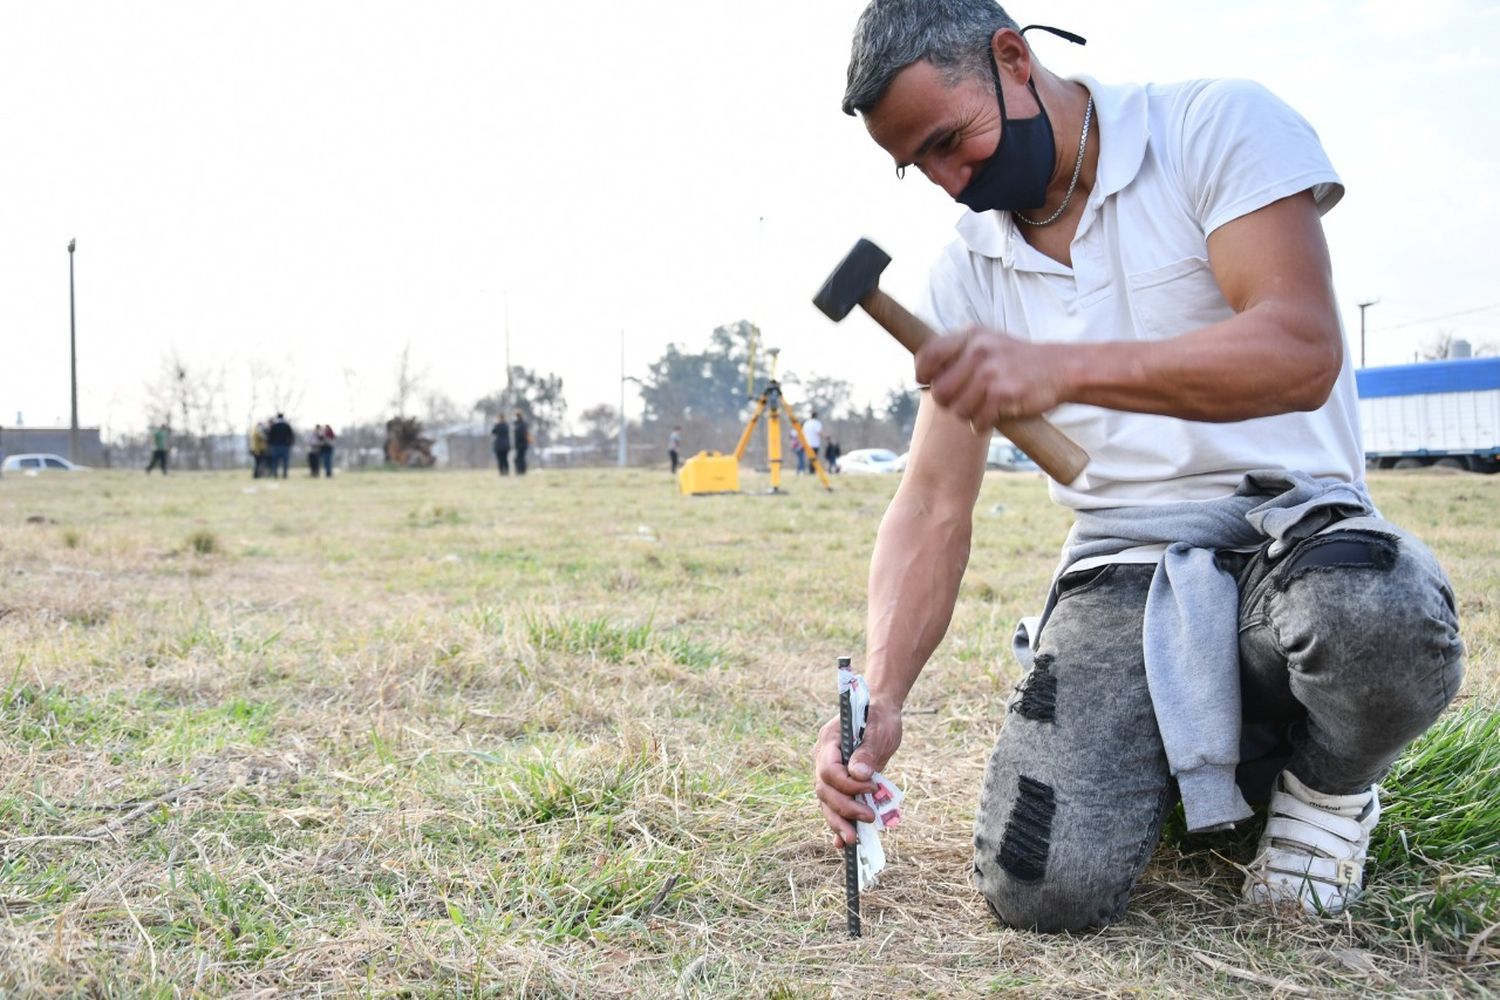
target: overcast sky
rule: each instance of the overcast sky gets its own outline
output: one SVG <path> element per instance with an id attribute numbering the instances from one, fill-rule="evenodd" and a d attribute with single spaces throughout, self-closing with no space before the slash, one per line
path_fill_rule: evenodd
<path id="1" fill-rule="evenodd" d="M 274 386 L 300 399 L 294 418 L 340 424 L 383 415 L 403 346 L 431 384 L 465 405 L 502 384 L 507 319 L 513 363 L 561 374 L 573 415 L 598 402 L 618 403 L 622 330 L 628 373 L 639 375 L 671 340 L 700 350 L 714 326 L 744 317 L 759 321 L 791 372 L 848 378 L 862 400 L 911 381 L 903 352 L 863 316 L 834 327 L 808 304 L 811 294 L 857 236 L 872 236 L 895 256 L 885 286 L 910 301 L 961 210 L 914 172 L 901 183 L 859 123 L 838 111 L 851 28 L 864 0 L 801 0 L 542 3 L 348 0 L 0 3 L 0 423 L 68 421 L 68 239 L 76 237 L 80 420 L 115 434 L 137 430 L 146 418 L 146 388 L 174 350 L 192 367 L 227 370 L 236 423 L 264 409 Z M 1325 222 L 1356 362 L 1360 299 L 1379 298 L 1368 314 L 1370 364 L 1405 362 L 1439 328 L 1480 343 L 1500 341 L 1500 278 L 1494 245 L 1500 226 L 1500 146 L 1493 100 L 1500 80 L 1500 5 L 1486 0 L 1288 0 L 1148 3 L 1036 0 L 1009 7 L 1020 22 L 1045 21 L 1088 36 L 1086 49 L 1033 33 L 1038 56 L 1052 68 L 1115 83 L 1242 75 L 1266 83 L 1314 123 L 1349 191 Z"/>

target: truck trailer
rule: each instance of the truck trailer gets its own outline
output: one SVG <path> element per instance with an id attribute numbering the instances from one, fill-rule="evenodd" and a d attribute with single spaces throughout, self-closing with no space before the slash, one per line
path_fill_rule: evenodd
<path id="1" fill-rule="evenodd" d="M 1488 473 L 1500 472 L 1500 357 L 1446 360 L 1357 370 L 1356 375 L 1365 455 L 1368 466 L 1384 469 L 1436 466 Z"/>

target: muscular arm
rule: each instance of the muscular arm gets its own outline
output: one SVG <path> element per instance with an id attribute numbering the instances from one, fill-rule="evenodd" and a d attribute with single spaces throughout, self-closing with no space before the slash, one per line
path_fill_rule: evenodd
<path id="1" fill-rule="evenodd" d="M 908 469 L 880 527 L 871 564 L 865 671 L 872 693 L 863 741 L 846 768 L 839 753 L 839 719 L 831 719 L 822 727 L 815 748 L 815 791 L 837 846 L 856 842 L 854 821 L 874 819 L 852 796 L 873 790 L 870 775 L 884 767 L 899 746 L 902 732 L 901 711 L 905 698 L 949 624 L 969 552 L 973 508 L 982 479 L 989 429 L 974 432 L 968 422 L 943 410 L 924 394 L 918 414 Z"/>
<path id="2" fill-rule="evenodd" d="M 1164 341 L 1123 341 L 1084 345 L 1022 342 L 993 330 L 937 338 L 918 354 L 917 378 L 931 382 L 934 399 L 960 416 L 990 425 L 997 417 L 1039 414 L 1067 401 L 1123 410 L 1161 414 L 1192 420 L 1225 422 L 1318 408 L 1327 398 L 1341 369 L 1343 344 L 1331 281 L 1330 259 L 1312 194 L 1305 192 L 1273 203 L 1221 226 L 1208 237 L 1209 267 L 1235 316 L 1222 322 Z"/>
<path id="3" fill-rule="evenodd" d="M 873 700 L 900 707 L 928 658 L 940 642 L 948 627 L 970 551 L 973 510 L 982 481 L 989 429 L 971 430 L 968 422 L 942 410 L 924 392 L 919 409 L 908 469 L 881 523 L 870 565 L 866 638 L 866 672 Z"/>

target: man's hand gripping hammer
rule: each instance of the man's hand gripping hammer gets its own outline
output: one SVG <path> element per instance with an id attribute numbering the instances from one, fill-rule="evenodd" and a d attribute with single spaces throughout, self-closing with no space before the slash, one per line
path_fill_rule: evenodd
<path id="1" fill-rule="evenodd" d="M 892 259 L 874 243 L 862 238 L 832 273 L 812 301 L 823 313 L 836 322 L 844 318 L 858 304 L 913 355 L 935 334 L 928 326 L 879 289 L 877 280 Z M 1082 448 L 1041 416 L 996 420 L 996 428 L 1028 455 L 1052 478 L 1063 484 L 1072 483 L 1083 471 L 1089 459 Z"/>

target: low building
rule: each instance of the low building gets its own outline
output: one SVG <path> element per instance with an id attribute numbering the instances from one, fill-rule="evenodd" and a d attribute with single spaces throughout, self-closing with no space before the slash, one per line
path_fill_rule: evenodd
<path id="1" fill-rule="evenodd" d="M 105 452 L 98 427 L 78 428 L 78 455 L 70 456 L 70 428 L 24 427 L 0 427 L 0 455 L 12 455 L 24 453 L 50 453 L 59 455 L 86 466 L 101 466 L 105 464 Z"/>

